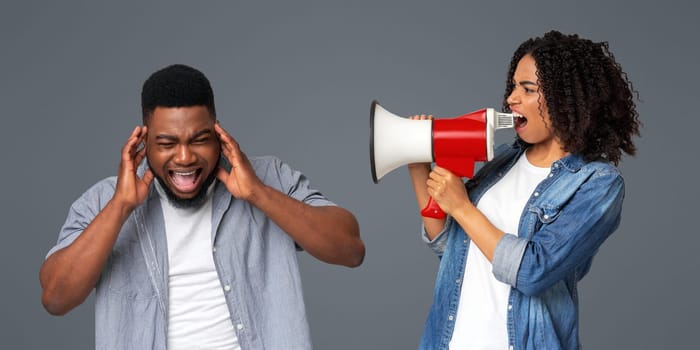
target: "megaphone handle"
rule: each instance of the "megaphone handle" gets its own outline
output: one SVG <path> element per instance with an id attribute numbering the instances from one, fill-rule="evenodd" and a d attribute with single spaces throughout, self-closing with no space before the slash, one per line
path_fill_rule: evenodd
<path id="1" fill-rule="evenodd" d="M 434 200 L 431 196 L 428 203 L 425 208 L 421 210 L 421 215 L 425 217 L 428 217 L 438 219 L 442 219 L 446 217 L 446 215 L 444 212 Z"/>

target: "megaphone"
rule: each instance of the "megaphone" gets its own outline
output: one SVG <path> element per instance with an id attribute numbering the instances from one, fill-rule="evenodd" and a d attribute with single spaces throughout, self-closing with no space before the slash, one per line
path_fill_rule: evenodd
<path id="1" fill-rule="evenodd" d="M 428 163 L 433 162 L 461 177 L 473 177 L 474 163 L 488 161 L 493 158 L 494 140 L 494 130 L 514 127 L 513 114 L 498 112 L 491 108 L 485 108 L 460 116 L 452 118 L 428 120 L 413 120 L 395 115 L 383 108 L 375 99 L 371 104 L 370 117 L 370 157 L 372 177 L 375 184 L 388 173 L 403 165 L 414 163 Z M 431 197 L 428 204 L 421 212 L 424 217 L 444 218 L 445 214 Z"/>

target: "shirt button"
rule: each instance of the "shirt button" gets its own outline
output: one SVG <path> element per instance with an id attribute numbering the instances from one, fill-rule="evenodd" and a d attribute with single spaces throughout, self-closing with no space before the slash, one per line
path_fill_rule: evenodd
<path id="1" fill-rule="evenodd" d="M 551 173 L 549 175 L 550 178 L 554 176 L 553 175 L 555 174 Z"/>
<path id="2" fill-rule="evenodd" d="M 213 247 L 213 252 L 216 252 L 217 251 L 216 247 Z"/>
<path id="3" fill-rule="evenodd" d="M 227 285 L 224 286 L 224 290 L 227 292 L 229 292 L 231 290 L 231 286 L 227 284 Z"/>
<path id="4" fill-rule="evenodd" d="M 460 284 L 460 279 L 456 279 L 455 283 L 456 281 L 456 284 Z"/>
<path id="5" fill-rule="evenodd" d="M 514 349 L 513 345 L 510 345 L 509 348 L 509 350 L 513 350 Z"/>
<path id="6" fill-rule="evenodd" d="M 539 195 L 539 192 L 535 192 L 534 195 L 536 197 L 540 196 Z"/>
<path id="7" fill-rule="evenodd" d="M 508 306 L 508 310 L 512 310 L 512 304 L 509 304 Z"/>
<path id="8" fill-rule="evenodd" d="M 237 330 L 242 330 L 244 328 L 242 324 L 237 324 L 236 326 Z"/>
<path id="9" fill-rule="evenodd" d="M 546 214 L 542 217 L 545 219 L 548 219 L 549 217 L 550 216 Z"/>
<path id="10" fill-rule="evenodd" d="M 451 322 L 454 318 L 451 314 L 448 318 Z"/>

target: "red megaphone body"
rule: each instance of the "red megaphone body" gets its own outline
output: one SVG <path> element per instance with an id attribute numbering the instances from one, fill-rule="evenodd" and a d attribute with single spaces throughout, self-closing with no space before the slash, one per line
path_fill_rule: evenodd
<path id="1" fill-rule="evenodd" d="M 493 156 L 493 138 L 494 130 L 513 126 L 513 115 L 496 111 L 490 108 L 485 108 L 454 118 L 427 120 L 410 120 L 392 114 L 379 105 L 377 101 L 373 101 L 370 116 L 370 154 L 373 180 L 376 184 L 387 173 L 405 164 L 421 162 L 433 162 L 461 177 L 472 177 L 475 163 L 491 160 Z M 427 206 L 420 212 L 424 217 L 444 218 L 445 214 L 431 197 Z"/>

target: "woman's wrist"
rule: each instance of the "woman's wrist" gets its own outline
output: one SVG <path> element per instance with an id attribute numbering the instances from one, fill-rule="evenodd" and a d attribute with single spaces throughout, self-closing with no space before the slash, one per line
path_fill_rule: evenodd
<path id="1" fill-rule="evenodd" d="M 462 221 L 466 222 L 474 218 L 475 215 L 478 215 L 479 211 L 471 202 L 467 200 L 460 205 L 455 208 L 450 215 L 458 221 Z"/>

